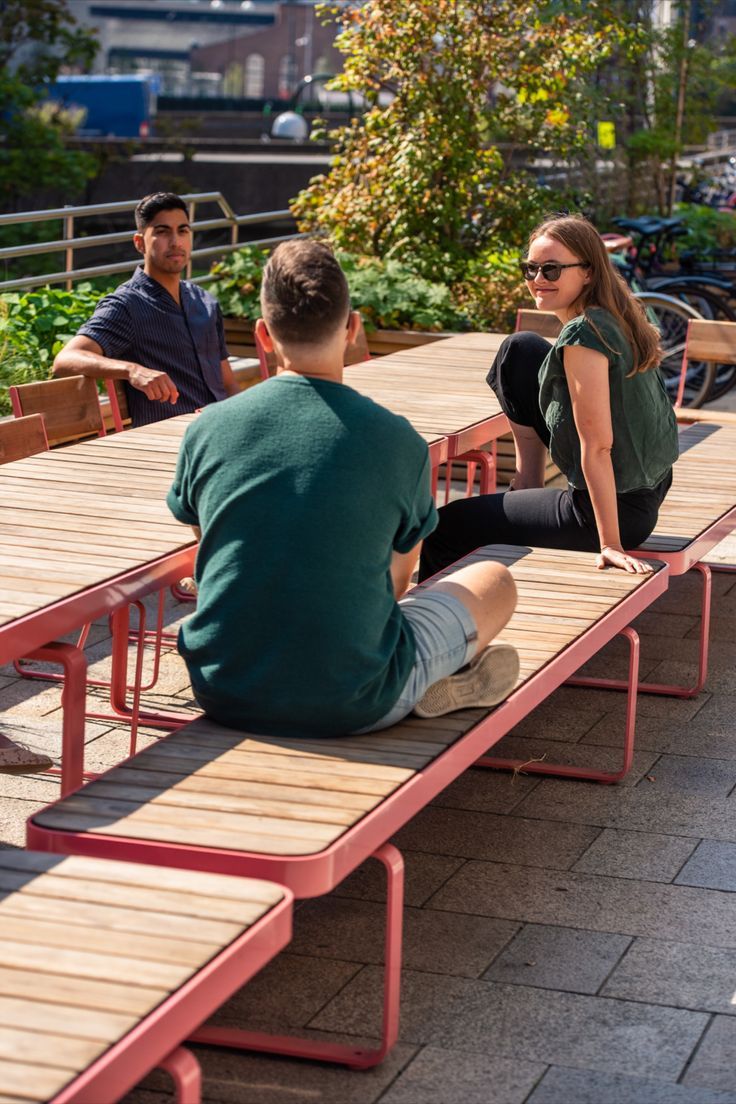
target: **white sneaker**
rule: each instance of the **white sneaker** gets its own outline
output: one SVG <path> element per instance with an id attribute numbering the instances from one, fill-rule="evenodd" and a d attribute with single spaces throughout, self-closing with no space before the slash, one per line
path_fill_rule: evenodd
<path id="1" fill-rule="evenodd" d="M 469 666 L 454 674 L 441 679 L 429 687 L 423 697 L 414 707 L 414 711 L 418 716 L 428 718 L 442 715 L 455 710 L 466 708 L 494 706 L 506 698 L 516 685 L 519 673 L 519 658 L 516 649 L 509 645 L 491 645 L 472 660 Z"/>

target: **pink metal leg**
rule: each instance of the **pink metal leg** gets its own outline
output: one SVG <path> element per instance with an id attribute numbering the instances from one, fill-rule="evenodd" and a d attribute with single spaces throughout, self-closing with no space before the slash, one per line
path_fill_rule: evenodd
<path id="1" fill-rule="evenodd" d="M 695 697 L 703 688 L 707 677 L 712 584 L 711 571 L 708 565 L 698 562 L 689 570 L 695 570 L 700 573 L 703 585 L 702 593 L 698 661 L 698 675 L 695 683 L 688 687 L 667 684 L 640 682 L 638 686 L 639 692 L 685 698 Z M 576 676 L 567 681 L 571 685 L 608 689 L 626 689 L 627 683 L 621 680 L 592 678 Z"/>
<path id="2" fill-rule="evenodd" d="M 385 843 L 371 855 L 384 865 L 387 876 L 387 892 L 383 1016 L 381 1042 L 378 1048 L 368 1049 L 288 1036 L 280 1036 L 231 1028 L 203 1026 L 189 1038 L 192 1042 L 273 1053 L 288 1056 L 338 1063 L 356 1069 L 367 1069 L 381 1062 L 392 1048 L 398 1036 L 403 908 L 404 866 L 402 854 L 391 844 Z"/>
<path id="3" fill-rule="evenodd" d="M 628 639 L 630 648 L 628 680 L 622 685 L 628 688 L 628 694 L 625 727 L 623 760 L 621 768 L 614 772 L 604 772 L 566 765 L 550 764 L 543 762 L 505 759 L 489 756 L 483 756 L 475 762 L 474 766 L 518 771 L 525 773 L 536 773 L 558 777 L 581 779 L 608 784 L 618 782 L 628 773 L 633 761 L 639 660 L 639 639 L 637 633 L 629 626 L 619 632 Z"/>
<path id="4" fill-rule="evenodd" d="M 61 697 L 63 715 L 62 736 L 61 796 L 65 796 L 80 787 L 83 781 L 86 685 L 87 662 L 84 653 L 73 645 L 61 642 L 52 642 L 28 654 L 28 659 L 59 664 L 63 667 L 64 684 Z"/>
<path id="5" fill-rule="evenodd" d="M 112 668 L 110 688 L 110 698 L 112 713 L 87 713 L 88 718 L 135 722 L 136 718 L 148 725 L 168 730 L 175 729 L 199 715 L 194 713 L 173 713 L 165 711 L 138 710 L 139 690 L 134 690 L 134 705 L 129 705 L 127 700 L 128 682 L 128 662 L 130 607 L 122 607 L 111 616 L 112 634 Z M 136 670 L 140 670 L 141 654 L 141 640 L 145 640 L 145 609 L 141 603 L 136 603 L 139 616 Z"/>
<path id="6" fill-rule="evenodd" d="M 178 1047 L 160 1063 L 160 1068 L 168 1072 L 174 1083 L 176 1104 L 201 1104 L 201 1069 L 199 1063 L 191 1051 L 184 1047 Z"/>

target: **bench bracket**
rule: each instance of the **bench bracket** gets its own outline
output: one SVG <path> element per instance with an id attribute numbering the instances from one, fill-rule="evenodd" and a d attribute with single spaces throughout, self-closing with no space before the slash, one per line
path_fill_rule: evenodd
<path id="1" fill-rule="evenodd" d="M 371 1049 L 328 1042 L 314 1039 L 275 1035 L 235 1028 L 203 1026 L 190 1037 L 189 1042 L 263 1052 L 340 1064 L 356 1069 L 367 1069 L 380 1063 L 390 1051 L 398 1037 L 404 882 L 404 862 L 398 848 L 386 842 L 371 855 L 383 864 L 387 878 L 387 892 L 383 1000 L 383 1020 L 380 1046 Z"/>

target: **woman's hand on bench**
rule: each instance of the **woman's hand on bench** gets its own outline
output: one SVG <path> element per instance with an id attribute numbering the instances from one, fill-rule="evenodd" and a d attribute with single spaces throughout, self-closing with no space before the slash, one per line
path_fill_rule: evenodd
<path id="1" fill-rule="evenodd" d="M 603 546 L 597 557 L 596 565 L 600 570 L 610 565 L 630 573 L 648 574 L 654 571 L 652 564 L 648 561 L 639 559 L 626 553 L 622 550 L 609 546 Z"/>

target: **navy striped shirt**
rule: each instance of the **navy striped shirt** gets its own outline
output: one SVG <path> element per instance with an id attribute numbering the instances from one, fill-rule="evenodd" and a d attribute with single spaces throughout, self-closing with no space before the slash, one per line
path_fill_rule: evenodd
<path id="1" fill-rule="evenodd" d="M 187 413 L 226 397 L 222 379 L 221 361 L 227 357 L 222 316 L 218 303 L 207 291 L 188 281 L 180 282 L 180 306 L 164 287 L 138 267 L 131 279 L 100 301 L 92 317 L 79 329 L 78 334 L 91 338 L 99 345 L 105 357 L 130 361 L 167 374 L 179 390 L 177 404 L 149 400 L 142 391 L 124 383 L 133 426 L 145 425 L 180 414 Z"/>

